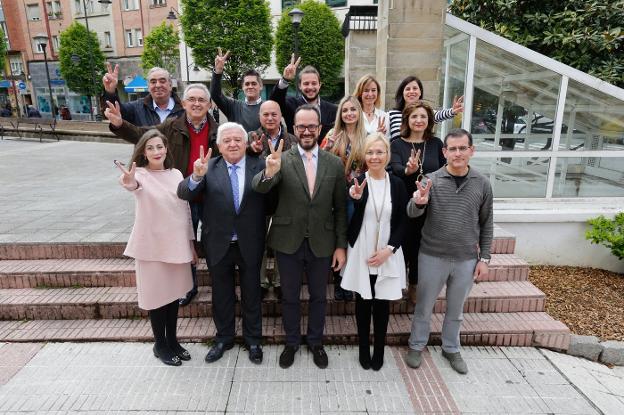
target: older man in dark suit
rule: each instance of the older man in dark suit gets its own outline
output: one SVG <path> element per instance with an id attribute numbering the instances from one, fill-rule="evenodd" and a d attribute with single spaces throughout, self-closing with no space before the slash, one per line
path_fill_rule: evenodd
<path id="1" fill-rule="evenodd" d="M 178 196 L 185 200 L 194 200 L 198 195 L 203 194 L 202 242 L 204 246 L 212 280 L 213 315 L 217 331 L 216 339 L 205 359 L 209 363 L 219 360 L 227 349 L 233 348 L 235 333 L 235 265 L 239 270 L 243 321 L 243 337 L 248 348 L 250 361 L 258 364 L 262 362 L 261 340 L 262 336 L 261 309 L 260 266 L 265 243 L 265 216 L 264 195 L 253 190 L 251 183 L 253 177 L 263 171 L 265 163 L 262 158 L 246 156 L 247 134 L 240 124 L 227 122 L 219 127 L 217 133 L 217 144 L 221 155 L 210 160 L 211 150 L 205 156 L 202 149 L 199 159 L 195 161 L 192 174 L 179 184 Z"/>
<path id="2" fill-rule="evenodd" d="M 291 366 L 301 341 L 301 328 L 300 293 L 304 270 L 307 276 L 310 297 L 308 317 L 307 342 L 315 363 L 320 368 L 327 368 L 328 359 L 322 344 L 325 320 L 326 290 L 330 268 L 341 269 L 345 262 L 347 242 L 346 235 L 346 187 L 343 164 L 339 158 L 328 152 L 320 151 L 317 142 L 321 127 L 319 109 L 312 105 L 304 105 L 295 110 L 294 127 L 299 143 L 282 155 L 282 141 L 276 151 L 271 147 L 271 155 L 266 158 L 266 169 L 253 178 L 253 188 L 265 194 L 275 187 L 278 191 L 278 200 L 268 237 L 268 245 L 274 249 L 281 278 L 282 294 L 282 316 L 286 339 L 286 346 L 279 359 L 280 366 L 285 369 Z"/>

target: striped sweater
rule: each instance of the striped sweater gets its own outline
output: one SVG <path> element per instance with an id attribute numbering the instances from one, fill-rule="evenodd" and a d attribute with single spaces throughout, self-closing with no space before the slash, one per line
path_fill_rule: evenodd
<path id="1" fill-rule="evenodd" d="M 493 237 L 493 194 L 489 179 L 471 167 L 466 178 L 458 189 L 454 177 L 449 174 L 445 166 L 426 176 L 433 181 L 429 196 L 428 211 L 422 231 L 420 251 L 431 256 L 461 260 L 466 260 L 481 257 L 487 259 L 491 257 L 490 249 Z M 406 208 L 409 217 L 417 217 L 425 213 L 425 207 L 419 208 L 411 198 Z"/>
<path id="2" fill-rule="evenodd" d="M 400 131 L 402 119 L 402 111 L 394 109 L 387 112 L 389 122 L 390 142 L 400 137 Z M 454 115 L 451 108 L 447 108 L 434 111 L 434 123 L 440 123 L 446 120 L 454 117 Z"/>

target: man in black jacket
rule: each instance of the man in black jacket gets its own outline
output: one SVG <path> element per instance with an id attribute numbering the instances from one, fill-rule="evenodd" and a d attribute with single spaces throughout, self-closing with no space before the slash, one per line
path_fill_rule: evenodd
<path id="1" fill-rule="evenodd" d="M 307 66 L 303 68 L 299 74 L 298 86 L 301 96 L 287 96 L 287 92 L 289 84 L 295 77 L 300 58 L 295 61 L 295 57 L 293 53 L 289 66 L 284 67 L 283 76 L 272 91 L 269 99 L 279 103 L 289 133 L 294 134 L 294 115 L 297 108 L 305 104 L 316 106 L 320 113 L 320 122 L 322 126 L 318 139 L 320 143 L 329 131 L 334 125 L 338 106 L 319 97 L 321 85 L 320 75 L 317 69 L 312 66 Z"/>
<path id="2" fill-rule="evenodd" d="M 170 75 L 168 71 L 157 67 L 151 68 L 147 75 L 148 87 L 149 95 L 144 98 L 125 103 L 121 103 L 116 91 L 118 82 L 119 68 L 117 64 L 113 70 L 111 64 L 107 62 L 107 72 L 103 78 L 103 83 L 105 91 L 103 96 L 105 101 L 109 101 L 112 103 L 119 102 L 121 106 L 121 110 L 122 118 L 127 121 L 136 126 L 152 126 L 157 125 L 163 122 L 168 118 L 176 118 L 182 114 L 184 114 L 184 110 L 178 97 L 172 91 L 172 84 Z"/>

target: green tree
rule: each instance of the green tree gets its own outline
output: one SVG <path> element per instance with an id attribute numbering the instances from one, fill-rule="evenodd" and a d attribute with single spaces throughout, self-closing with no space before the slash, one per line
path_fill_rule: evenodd
<path id="1" fill-rule="evenodd" d="M 326 97 L 333 94 L 337 91 L 340 81 L 341 71 L 344 60 L 344 42 L 339 21 L 327 5 L 313 0 L 307 0 L 295 6 L 305 12 L 298 32 L 299 38 L 299 55 L 301 59 L 300 69 L 307 65 L 312 65 L 320 72 L 323 85 L 321 90 Z M 280 73 L 289 62 L 293 52 L 293 27 L 288 13 L 292 8 L 284 10 L 278 24 L 275 36 L 276 50 L 276 63 Z"/>
<path id="2" fill-rule="evenodd" d="M 144 49 L 141 58 L 141 65 L 144 71 L 148 71 L 153 67 L 160 67 L 167 70 L 173 74 L 177 72 L 179 52 L 179 36 L 173 25 L 164 22 L 153 28 L 145 38 Z"/>
<path id="3" fill-rule="evenodd" d="M 88 32 L 85 26 L 77 22 L 74 22 L 60 34 L 59 62 L 61 73 L 66 82 L 69 89 L 78 93 L 89 96 L 99 96 L 103 90 L 101 79 L 103 75 L 105 67 L 105 59 L 103 54 L 100 49 L 96 33 L 92 31 Z"/>
<path id="4" fill-rule="evenodd" d="M 7 52 L 7 46 L 5 38 L 5 34 L 1 27 L 0 28 L 0 68 L 5 68 L 5 64 Z"/>
<path id="5" fill-rule="evenodd" d="M 545 55 L 621 87 L 624 87 L 624 0 L 492 0 L 488 1 L 476 0 L 453 0 L 450 9 L 451 13 L 485 29 L 496 33 Z"/>
<path id="6" fill-rule="evenodd" d="M 238 95 L 240 78 L 246 70 L 253 69 L 263 72 L 270 63 L 272 46 L 271 27 L 271 17 L 268 3 L 264 0 L 180 0 L 184 11 L 181 17 L 181 21 L 185 40 L 192 49 L 194 61 L 201 67 L 213 69 L 218 47 L 231 52 L 231 56 L 225 66 L 223 78 L 234 92 L 234 96 Z"/>

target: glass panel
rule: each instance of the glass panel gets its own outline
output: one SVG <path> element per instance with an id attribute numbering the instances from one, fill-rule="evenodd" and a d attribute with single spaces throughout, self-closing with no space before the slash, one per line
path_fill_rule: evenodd
<path id="1" fill-rule="evenodd" d="M 561 77 L 556 73 L 501 49 L 479 40 L 477 44 L 475 67 L 473 112 L 471 126 L 477 148 L 483 151 L 510 151 L 549 150 L 552 142 L 553 129 Z"/>
<path id="2" fill-rule="evenodd" d="M 479 158 L 476 154 L 469 164 L 474 168 L 481 173 L 489 177 L 493 189 L 494 197 L 503 198 L 543 198 L 546 194 L 546 188 L 547 174 L 550 158 L 521 158 L 517 157 L 511 158 Z"/>
<path id="3" fill-rule="evenodd" d="M 593 89 L 576 81 L 570 80 L 567 94 L 560 146 L 561 150 L 575 150 L 579 151 L 596 150 L 602 150 L 611 151 L 624 150 L 624 102 Z"/>
<path id="4" fill-rule="evenodd" d="M 469 41 L 469 36 L 447 26 L 445 33 L 446 40 L 457 39 L 457 35 L 464 39 L 456 43 L 450 44 L 450 58 L 449 73 L 447 77 L 446 72 L 446 53 L 443 54 L 443 61 L 441 65 L 443 73 L 443 79 L 448 80 L 448 86 L 446 92 L 446 100 L 451 106 L 454 98 L 464 95 L 466 71 L 466 65 L 468 53 Z M 461 127 L 461 115 L 452 119 L 444 121 L 441 126 L 445 132 L 453 128 L 457 128 Z M 444 82 L 441 82 L 440 99 L 441 103 L 445 102 Z"/>
<path id="5" fill-rule="evenodd" d="M 621 158 L 579 157 L 577 158 L 559 158 L 557 162 L 555 184 L 553 191 L 553 197 L 624 197 L 624 157 Z"/>

